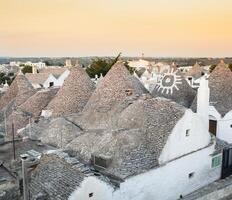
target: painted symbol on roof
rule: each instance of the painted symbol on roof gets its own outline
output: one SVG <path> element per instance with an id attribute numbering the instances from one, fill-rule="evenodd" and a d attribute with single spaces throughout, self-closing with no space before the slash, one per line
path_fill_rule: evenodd
<path id="1" fill-rule="evenodd" d="M 163 74 L 160 78 L 160 79 L 155 87 L 156 89 L 162 93 L 171 94 L 172 96 L 174 89 L 179 90 L 178 85 L 181 84 L 182 84 L 182 80 L 181 76 L 177 75 L 177 69 L 175 72 L 173 68 L 168 71 L 168 72 Z"/>

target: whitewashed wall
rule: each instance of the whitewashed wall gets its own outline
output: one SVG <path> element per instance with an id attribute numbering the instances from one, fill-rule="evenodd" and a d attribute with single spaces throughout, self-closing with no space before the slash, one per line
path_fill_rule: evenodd
<path id="1" fill-rule="evenodd" d="M 218 120 L 217 129 L 217 137 L 220 139 L 225 141 L 229 143 L 232 143 L 232 126 L 231 128 L 232 124 L 232 111 L 231 111 L 225 115 L 222 119 Z"/>
<path id="2" fill-rule="evenodd" d="M 217 130 L 216 134 L 217 138 L 218 138 L 225 141 L 229 143 L 232 143 L 232 127 L 231 129 L 232 121 L 232 111 L 228 112 L 224 117 L 221 117 L 221 116 L 215 108 L 214 106 L 210 106 L 209 113 L 209 119 L 216 120 L 217 122 Z"/>
<path id="3" fill-rule="evenodd" d="M 162 200 L 173 200 L 190 193 L 220 178 L 221 170 L 221 166 L 213 169 L 211 167 L 212 158 L 211 155 L 215 149 L 215 141 L 211 139 L 209 133 L 197 114 L 193 113 L 191 110 L 187 110 L 183 117 L 177 124 L 170 136 L 166 145 L 159 159 L 160 163 L 164 163 L 159 167 L 148 171 L 148 172 L 126 179 L 126 182 L 121 183 L 120 188 L 113 192 L 113 190 L 106 184 L 98 180 L 89 180 L 84 183 L 82 187 L 73 194 L 73 199 L 68 200 L 74 200 L 74 196 L 78 199 L 88 199 L 86 196 L 91 192 L 96 193 L 100 195 L 90 199 L 98 200 L 155 200 L 153 199 Z M 186 138 L 186 129 L 190 129 L 189 136 Z M 193 177 L 189 178 L 189 173 L 194 173 Z M 166 162 L 172 159 L 173 159 L 171 162 Z M 174 158 L 180 157 L 177 159 Z M 110 194 L 111 191 L 112 197 Z"/>
<path id="4" fill-rule="evenodd" d="M 53 81 L 55 87 L 56 85 L 56 83 L 57 79 L 51 74 L 50 74 L 46 81 L 43 83 L 43 87 L 45 88 L 49 88 L 51 86 L 49 85 L 51 81 L 52 83 Z"/>
<path id="5" fill-rule="evenodd" d="M 211 158 L 210 154 L 214 151 L 214 145 L 209 147 L 202 150 L 181 158 L 171 162 L 161 167 L 139 175 L 126 180 L 125 182 L 121 184 L 120 189 L 113 193 L 113 199 L 116 200 L 160 200 L 173 200 L 178 199 L 181 195 L 185 195 L 220 178 L 221 167 L 211 169 Z M 189 173 L 191 173 L 194 172 L 193 178 L 189 179 Z"/>
<path id="6" fill-rule="evenodd" d="M 56 86 L 60 86 L 60 88 L 63 84 L 65 80 L 68 76 L 70 73 L 70 72 L 68 69 L 64 71 L 59 77 L 56 81 Z"/>
<path id="7" fill-rule="evenodd" d="M 100 180 L 95 177 L 87 177 L 82 183 L 80 187 L 78 187 L 76 191 L 73 192 L 69 198 L 69 200 L 112 200 L 112 198 L 113 188 L 104 182 Z M 91 193 L 93 193 L 93 197 L 89 197 L 90 192 Z"/>
<path id="8" fill-rule="evenodd" d="M 159 161 L 160 164 L 189 153 L 197 150 L 207 146 L 210 142 L 211 138 L 209 133 L 202 122 L 201 118 L 195 113 L 193 113 L 190 109 L 186 111 L 184 115 L 179 121 L 176 125 L 168 139 L 168 140 L 160 156 Z M 186 134 L 186 130 L 189 130 L 189 134 L 187 137 Z"/>

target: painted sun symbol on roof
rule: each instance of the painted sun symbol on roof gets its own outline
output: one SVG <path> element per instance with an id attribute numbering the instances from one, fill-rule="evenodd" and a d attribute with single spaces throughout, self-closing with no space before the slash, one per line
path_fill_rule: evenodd
<path id="1" fill-rule="evenodd" d="M 156 91 L 161 91 L 161 93 L 172 94 L 173 94 L 174 89 L 179 90 L 178 85 L 181 84 L 182 84 L 182 80 L 181 76 L 177 75 L 177 69 L 175 72 L 173 68 L 168 71 L 168 72 L 163 74 L 155 87 L 158 90 Z"/>

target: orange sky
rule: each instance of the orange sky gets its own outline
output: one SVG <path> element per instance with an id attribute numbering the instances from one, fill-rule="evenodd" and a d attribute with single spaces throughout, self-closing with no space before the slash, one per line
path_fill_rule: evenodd
<path id="1" fill-rule="evenodd" d="M 126 56 L 139 56 L 142 52 L 147 56 L 177 56 L 181 57 L 188 56 L 206 56 L 219 57 L 232 56 L 232 0 L 117 0 L 0 0 L 0 56 L 70 56 L 115 55 L 120 51 Z"/>

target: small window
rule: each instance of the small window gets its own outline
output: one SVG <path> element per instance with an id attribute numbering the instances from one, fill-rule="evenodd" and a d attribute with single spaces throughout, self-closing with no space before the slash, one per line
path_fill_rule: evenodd
<path id="1" fill-rule="evenodd" d="M 230 126 L 232 129 L 232 124 Z"/>
<path id="2" fill-rule="evenodd" d="M 49 84 L 49 88 L 50 87 L 54 86 L 54 82 L 50 82 Z"/>
<path id="3" fill-rule="evenodd" d="M 89 193 L 89 198 L 93 197 L 93 193 Z"/>
<path id="4" fill-rule="evenodd" d="M 131 96 L 133 93 L 131 89 L 129 89 L 125 90 L 125 91 L 127 95 L 127 96 Z"/>
<path id="5" fill-rule="evenodd" d="M 194 172 L 193 172 L 188 175 L 189 179 L 193 178 L 194 176 Z"/>
<path id="6" fill-rule="evenodd" d="M 218 156 L 214 156 L 212 159 L 211 168 L 214 168 L 220 166 L 222 161 L 222 156 L 220 155 L 216 155 Z"/>
<path id="7" fill-rule="evenodd" d="M 187 138 L 190 134 L 190 129 L 186 130 L 186 136 Z"/>

